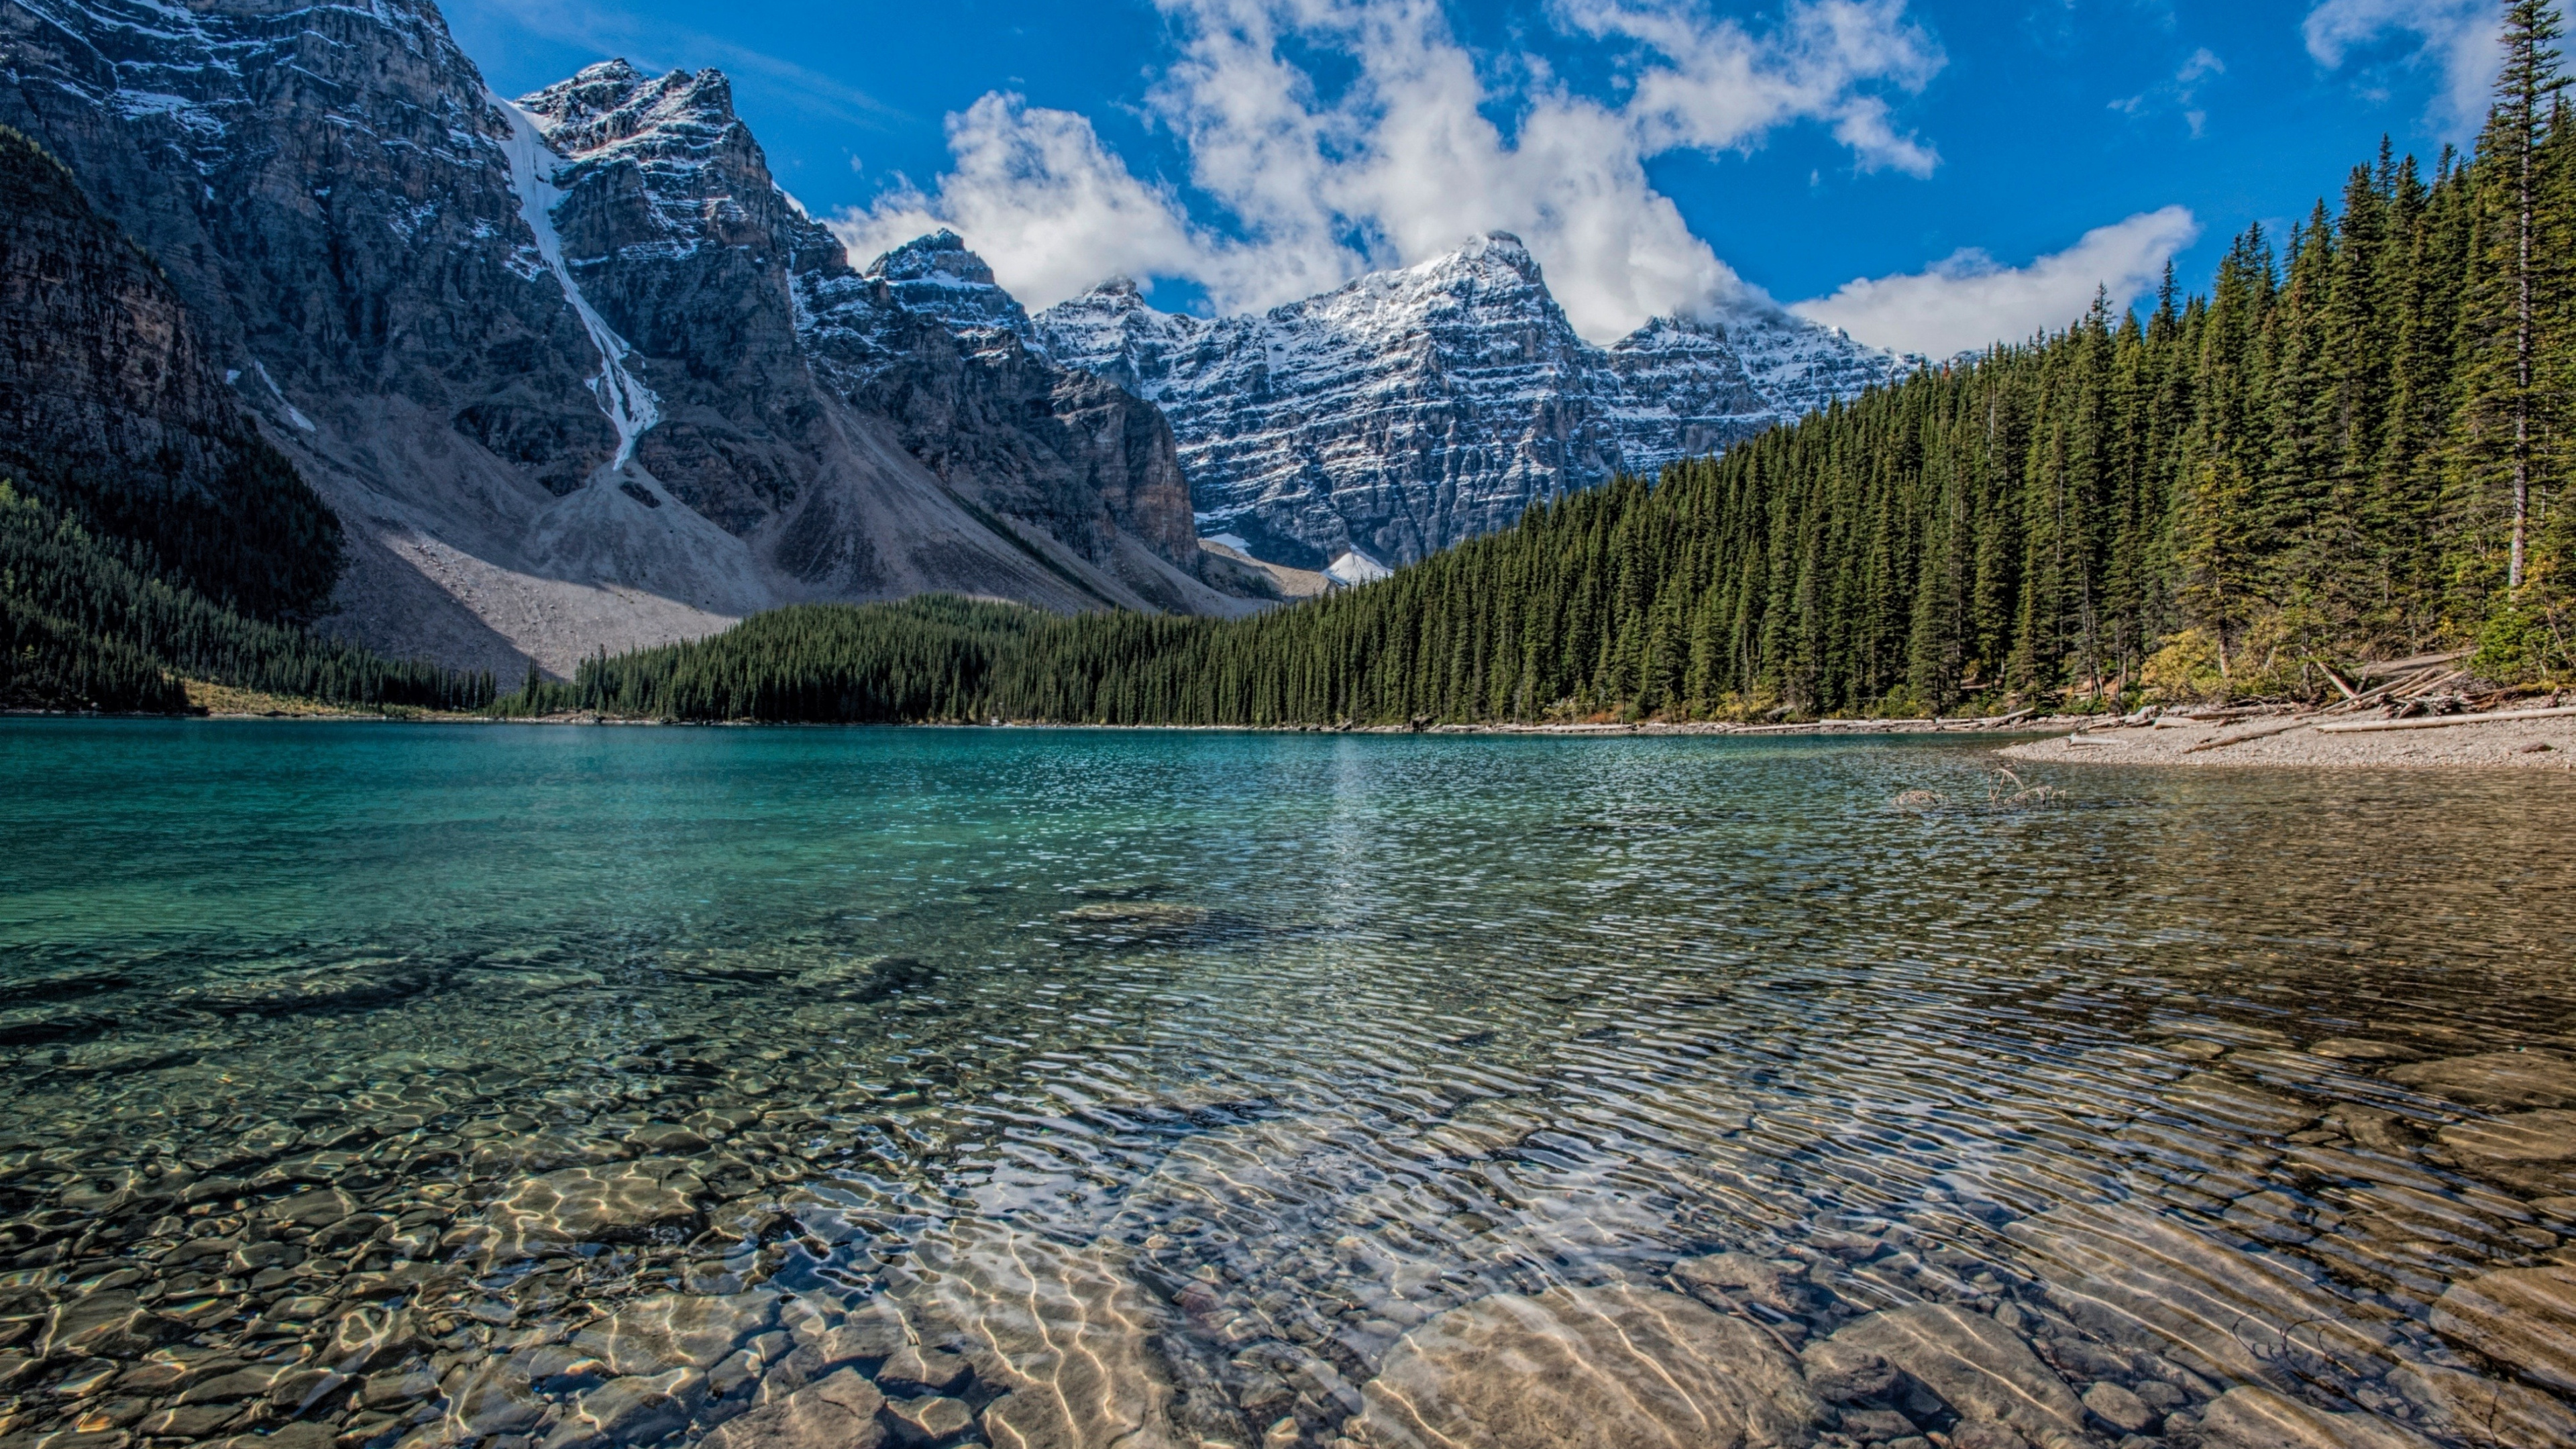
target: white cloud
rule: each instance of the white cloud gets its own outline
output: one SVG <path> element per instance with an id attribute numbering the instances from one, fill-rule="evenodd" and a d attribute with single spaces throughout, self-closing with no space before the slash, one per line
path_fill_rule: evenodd
<path id="1" fill-rule="evenodd" d="M 2169 258 L 2196 240 L 2200 229 L 2190 210 L 2171 206 L 2090 231 L 2073 247 L 2018 268 L 2003 268 L 1981 252 L 1964 251 L 1922 273 L 1853 280 L 1830 296 L 1794 306 L 1796 314 L 1842 328 L 1865 342 L 1938 358 L 2067 326 L 2082 315 L 2100 288 L 2107 287 L 2115 302 L 2128 302 L 2156 285 Z"/>
<path id="2" fill-rule="evenodd" d="M 1028 106 L 1020 96 L 995 93 L 948 119 L 948 139 L 956 169 L 943 178 L 936 198 L 900 185 L 865 213 L 845 213 L 830 224 L 859 263 L 945 225 L 965 236 L 1015 294 L 1040 305 L 1075 293 L 1115 273 L 1185 275 L 1197 265 L 1203 249 L 1170 196 L 1141 182 L 1102 145 L 1089 120 L 1074 113 Z"/>
<path id="3" fill-rule="evenodd" d="M 2490 89 L 2502 66 L 2500 7 L 2491 0 L 2323 0 L 2308 13 L 2303 27 L 2307 50 L 2318 63 L 2330 69 L 2341 68 L 2354 53 L 2402 36 L 2415 42 L 2414 61 L 2438 67 L 2443 83 L 2435 108 L 2436 118 L 2457 138 L 2475 132 L 2487 112 Z"/>
<path id="4" fill-rule="evenodd" d="M 955 227 L 1029 304 L 1042 307 L 1112 274 L 1189 278 L 1222 310 L 1255 309 L 1323 291 L 1367 268 L 1424 261 L 1479 231 L 1510 230 L 1528 242 L 1578 331 L 1606 341 L 1659 314 L 1721 306 L 1748 291 L 1647 179 L 1646 162 L 1667 152 L 1749 150 L 1783 125 L 1820 123 L 1850 152 L 1855 168 L 1930 175 L 1938 154 L 1895 122 L 1890 97 L 1919 91 L 1945 63 L 1936 42 L 1907 16 L 1903 0 L 1802 0 L 1762 34 L 1708 15 L 1689 0 L 1555 0 L 1554 21 L 1569 36 L 1609 51 L 1630 83 L 1612 100 L 1575 92 L 1531 54 L 1486 67 L 1457 40 L 1437 0 L 1158 0 L 1180 35 L 1180 52 L 1152 87 L 1147 114 L 1181 142 L 1202 220 L 1179 195 L 1136 178 L 1081 118 L 990 95 L 949 123 L 956 165 L 929 193 L 904 188 L 835 224 L 861 259 L 936 223 Z M 1323 56 L 1337 84 L 1327 89 L 1304 57 Z"/>

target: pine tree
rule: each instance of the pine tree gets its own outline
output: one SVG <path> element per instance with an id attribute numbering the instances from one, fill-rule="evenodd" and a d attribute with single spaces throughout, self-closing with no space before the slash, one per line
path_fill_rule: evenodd
<path id="1" fill-rule="evenodd" d="M 2558 72 L 2558 54 L 2553 43 L 2563 33 L 2557 8 L 2545 0 L 2514 0 L 2506 10 L 2506 64 L 2498 82 L 2499 105 L 2488 130 L 2504 144 L 2489 150 L 2510 170 L 2514 192 L 2514 273 L 2512 515 L 2508 588 L 2519 589 L 2523 580 L 2530 510 L 2535 419 L 2535 363 L 2540 348 L 2538 283 L 2544 263 L 2534 253 L 2540 200 L 2547 181 L 2540 169 L 2545 127 L 2557 93 L 2568 83 Z"/>

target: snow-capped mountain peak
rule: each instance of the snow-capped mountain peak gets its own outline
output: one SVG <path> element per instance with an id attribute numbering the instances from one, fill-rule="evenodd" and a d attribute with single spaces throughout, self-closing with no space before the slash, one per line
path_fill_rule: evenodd
<path id="1" fill-rule="evenodd" d="M 1368 274 L 1330 292 L 1257 315 L 1208 320 L 1157 311 L 1123 278 L 1045 310 L 1033 319 L 1036 337 L 1058 361 L 1087 369 L 1159 404 L 1173 423 L 1203 531 L 1243 537 L 1256 556 L 1299 567 L 1330 568 L 1345 555 L 1402 562 L 1512 523 L 1533 502 L 1723 448 L 1777 423 L 1902 375 L 1915 364 L 1781 312 L 1748 310 L 1714 319 L 1658 318 L 1606 350 L 1576 335 L 1547 287 L 1540 265 L 1517 236 L 1490 232 L 1415 266 Z"/>
<path id="2" fill-rule="evenodd" d="M 883 282 L 908 311 L 936 318 L 963 339 L 978 340 L 980 334 L 1007 333 L 1035 348 L 1037 335 L 1025 308 L 998 284 L 991 269 L 955 232 L 944 229 L 907 243 L 875 259 L 864 271 L 866 277 Z"/>

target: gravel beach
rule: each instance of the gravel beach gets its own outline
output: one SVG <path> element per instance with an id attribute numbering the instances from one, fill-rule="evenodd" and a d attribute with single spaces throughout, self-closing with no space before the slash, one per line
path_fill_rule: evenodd
<path id="1" fill-rule="evenodd" d="M 2440 728 L 2324 733 L 2310 726 L 2212 749 L 2194 750 L 2203 743 L 2276 727 L 2284 721 L 2259 717 L 2224 726 L 2168 718 L 2147 726 L 2103 729 L 2018 743 L 1999 752 L 2007 759 L 2033 762 L 2126 765 L 2147 764 L 2229 768 L 2256 766 L 2358 768 L 2458 767 L 2576 769 L 2576 715 L 2551 718 L 2461 724 Z"/>

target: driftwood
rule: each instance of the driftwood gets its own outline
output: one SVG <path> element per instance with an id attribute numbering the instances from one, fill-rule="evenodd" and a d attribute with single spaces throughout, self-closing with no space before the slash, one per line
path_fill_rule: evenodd
<path id="1" fill-rule="evenodd" d="M 2343 733 L 2435 728 L 2519 720 L 2576 716 L 2576 706 L 2570 706 L 2447 716 L 2431 716 L 2414 718 L 2350 721 L 2319 725 L 2320 732 Z"/>
<path id="2" fill-rule="evenodd" d="M 2353 671 L 2358 678 L 2378 678 L 2411 673 L 2467 657 L 2472 651 L 2465 650 L 2446 653 L 2415 656 L 2403 659 L 2361 664 Z"/>
<path id="3" fill-rule="evenodd" d="M 2435 688 L 2464 676 L 2466 671 L 2454 670 L 2432 678 L 2408 685 L 2390 697 L 2403 700 L 2421 697 Z"/>
<path id="4" fill-rule="evenodd" d="M 2186 748 L 2182 753 L 2192 753 L 2223 748 L 2309 727 L 2315 723 L 2317 715 L 2303 715 L 2286 722 L 2277 723 L 2243 733 L 2202 742 Z"/>

